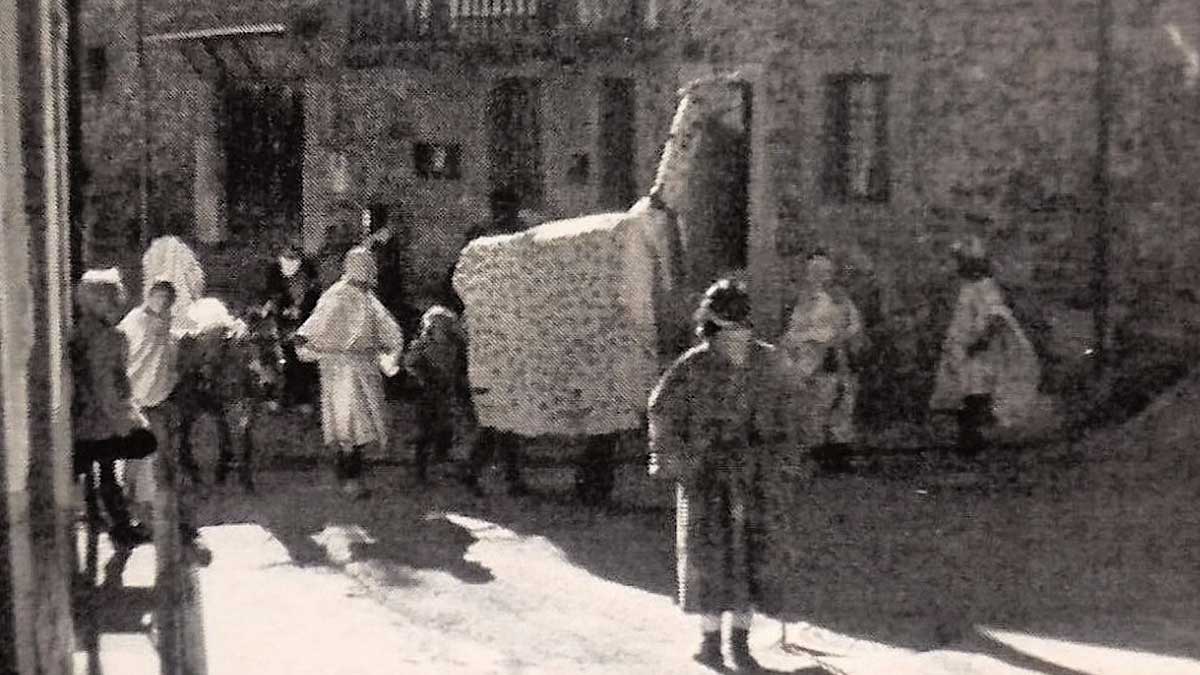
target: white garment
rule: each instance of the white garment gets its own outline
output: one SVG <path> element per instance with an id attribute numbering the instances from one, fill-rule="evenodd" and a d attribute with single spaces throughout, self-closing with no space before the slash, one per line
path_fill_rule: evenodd
<path id="1" fill-rule="evenodd" d="M 811 419 L 810 432 L 820 436 L 815 442 L 851 443 L 855 441 L 857 433 L 854 422 L 855 407 L 858 394 L 858 378 L 848 367 L 848 345 L 862 334 L 862 321 L 858 310 L 848 298 L 837 302 L 828 292 L 820 291 L 796 307 L 782 341 L 782 345 L 805 380 L 806 390 L 810 393 L 805 412 Z M 836 349 L 838 365 L 837 372 L 829 373 L 822 370 L 827 350 Z"/>
<path id="2" fill-rule="evenodd" d="M 134 404 L 141 408 L 153 407 L 162 403 L 172 392 L 178 381 L 177 364 L 177 345 L 171 334 L 171 319 L 155 315 L 143 305 L 132 309 L 116 327 L 125 335 L 128 342 L 128 355 L 127 372 Z"/>
<path id="3" fill-rule="evenodd" d="M 319 362 L 321 396 L 322 428 L 325 444 L 330 447 L 363 445 L 374 442 L 386 447 L 388 434 L 382 376 L 376 359 L 369 356 L 350 354 L 321 355 Z"/>
<path id="4" fill-rule="evenodd" d="M 954 316 L 942 348 L 942 356 L 930 405 L 933 410 L 957 410 L 968 395 L 991 395 L 993 399 L 993 412 L 1000 426 L 1012 427 L 1020 423 L 1031 413 L 1038 400 L 1037 390 L 1040 377 L 1040 367 L 1035 350 L 1004 300 L 1003 293 L 992 278 L 965 283 L 960 292 Z M 971 356 L 967 353 L 969 346 L 983 337 L 990 323 L 997 317 L 1007 329 L 981 353 Z"/>
<path id="5" fill-rule="evenodd" d="M 152 285 L 159 281 L 168 281 L 174 286 L 176 297 L 174 305 L 174 323 L 176 328 L 187 327 L 186 312 L 193 302 L 204 295 L 205 287 L 205 273 L 196 255 L 186 243 L 174 236 L 165 236 L 154 240 L 142 258 L 143 282 L 143 296 L 147 299 Z"/>
<path id="6" fill-rule="evenodd" d="M 330 287 L 321 297 L 313 313 L 296 333 L 305 343 L 296 352 L 300 359 L 318 362 L 321 378 L 322 424 L 325 443 L 330 446 L 361 445 L 375 441 L 382 446 L 387 443 L 387 427 L 381 369 L 381 355 L 394 355 L 403 352 L 404 338 L 399 325 L 373 293 L 350 279 L 362 279 L 366 260 L 356 255 L 347 256 L 347 276 Z"/>

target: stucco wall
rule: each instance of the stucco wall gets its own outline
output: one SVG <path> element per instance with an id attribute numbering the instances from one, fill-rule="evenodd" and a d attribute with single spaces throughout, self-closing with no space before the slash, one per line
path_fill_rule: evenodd
<path id="1" fill-rule="evenodd" d="M 407 228 L 405 284 L 411 297 L 429 295 L 450 266 L 467 230 L 488 216 L 489 181 L 487 96 L 496 79 L 511 76 L 535 77 L 542 81 L 541 119 L 545 200 L 543 216 L 560 217 L 594 212 L 599 202 L 598 123 L 599 82 L 603 76 L 634 77 L 637 84 L 636 184 L 640 192 L 649 184 L 674 106 L 674 79 L 664 66 L 628 61 L 562 64 L 532 61 L 503 64 L 447 59 L 354 70 L 340 62 L 343 17 L 332 10 L 318 40 L 305 44 L 290 38 L 245 41 L 246 52 L 268 77 L 287 77 L 303 88 L 305 128 L 302 229 L 307 249 L 317 251 L 330 227 L 351 225 L 367 205 L 384 204 Z M 132 2 L 88 2 L 82 24 L 85 46 L 105 46 L 110 66 L 104 91 L 84 90 L 84 154 L 90 173 L 85 221 L 89 224 L 92 262 L 137 264 L 129 254 L 136 246 L 138 167 L 141 133 L 135 51 L 136 23 Z M 151 170 L 151 226 L 179 224 L 195 229 L 196 211 L 219 212 L 221 196 L 204 188 L 220 188 L 220 156 L 197 184 L 196 138 L 211 135 L 212 73 L 197 73 L 178 45 L 160 45 L 149 48 Z M 147 33 L 273 21 L 291 25 L 305 2 L 244 3 L 184 3 L 147 1 Z M 415 142 L 456 143 L 462 147 L 462 179 L 430 180 L 415 176 L 412 147 Z M 589 153 L 592 173 L 587 184 L 572 183 L 566 176 L 576 153 Z M 346 156 L 349 183 L 342 192 L 335 189 L 330 160 L 338 153 Z M 192 55 L 203 71 L 213 66 L 201 48 L 191 48 Z M 219 264 L 221 276 L 241 278 L 246 271 Z M 235 76 L 248 76 L 239 60 L 226 53 Z"/>
<path id="2" fill-rule="evenodd" d="M 772 239 L 795 269 L 800 254 L 818 244 L 844 249 L 860 246 L 876 264 L 892 311 L 918 306 L 951 241 L 968 233 L 983 236 L 995 254 L 1004 282 L 1063 308 L 1086 307 L 1094 219 L 1088 215 L 1097 145 L 1098 3 L 1094 0 L 1046 3 L 1027 0 L 981 1 L 791 3 L 774 0 L 694 0 L 687 5 L 688 44 L 684 51 L 694 61 L 732 68 L 755 63 L 767 72 L 757 98 L 765 106 L 767 179 L 771 216 L 759 224 L 757 236 Z M 1188 169 L 1196 160 L 1195 51 L 1190 41 L 1200 28 L 1196 9 L 1184 2 L 1115 0 L 1112 160 L 1115 232 L 1113 281 L 1119 301 L 1130 296 L 1176 297 L 1192 288 L 1194 190 Z M 894 193 L 888 204 L 853 206 L 829 203 L 818 189 L 823 147 L 824 75 L 853 70 L 892 76 L 889 135 Z M 990 224 L 971 225 L 962 217 L 967 211 L 989 216 Z M 1176 325 L 1173 335 L 1182 338 L 1188 330 Z"/>

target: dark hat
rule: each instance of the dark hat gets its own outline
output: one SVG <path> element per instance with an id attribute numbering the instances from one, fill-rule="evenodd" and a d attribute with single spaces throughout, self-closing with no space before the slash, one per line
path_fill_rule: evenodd
<path id="1" fill-rule="evenodd" d="M 721 279 L 712 285 L 706 292 L 697 313 L 697 323 L 711 322 L 720 326 L 737 325 L 749 327 L 751 317 L 751 300 L 743 283 L 729 279 Z"/>

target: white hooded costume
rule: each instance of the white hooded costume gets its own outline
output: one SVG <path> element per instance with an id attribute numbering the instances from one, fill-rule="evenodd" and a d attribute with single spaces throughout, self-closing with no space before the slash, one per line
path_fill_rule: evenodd
<path id="1" fill-rule="evenodd" d="M 154 240 L 142 258 L 143 280 L 143 298 L 147 297 L 151 286 L 158 281 L 170 281 L 175 288 L 176 298 L 173 309 L 173 328 L 182 329 L 187 327 L 187 312 L 193 302 L 205 295 L 205 273 L 196 255 L 188 245 L 175 236 L 164 236 Z"/>
<path id="2" fill-rule="evenodd" d="M 1011 428 L 1024 424 L 1034 412 L 1040 398 L 1038 392 L 1040 366 L 1035 349 L 1007 304 L 1002 291 L 994 279 L 989 276 L 977 280 L 964 282 L 960 290 L 954 314 L 945 339 L 930 407 L 934 410 L 957 410 L 965 397 L 973 395 L 991 395 L 993 399 L 993 413 L 999 426 Z M 997 320 L 1005 328 L 997 338 L 990 341 L 988 348 L 973 355 L 968 353 L 969 347 L 986 334 L 990 325 Z M 965 254 L 979 258 L 983 256 L 982 244 L 975 239 L 969 246 Z"/>
<path id="3" fill-rule="evenodd" d="M 374 287 L 377 274 L 373 253 L 362 247 L 347 252 L 343 277 L 322 294 L 313 313 L 296 333 L 302 343 L 296 351 L 299 359 L 319 362 L 323 434 L 326 445 L 336 447 L 359 446 L 374 442 L 386 447 L 388 433 L 381 369 L 381 357 L 388 356 L 392 360 L 403 351 L 404 337 L 399 325 L 370 289 Z"/>

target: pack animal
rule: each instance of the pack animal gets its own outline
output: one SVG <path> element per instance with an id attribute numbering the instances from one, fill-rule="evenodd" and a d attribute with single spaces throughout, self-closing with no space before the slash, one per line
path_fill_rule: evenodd
<path id="1" fill-rule="evenodd" d="M 185 475 L 197 485 L 203 485 L 202 470 L 195 458 L 191 438 L 196 422 L 206 414 L 215 420 L 219 453 L 213 477 L 216 483 L 223 484 L 236 463 L 240 483 L 246 491 L 254 491 L 254 443 L 251 431 L 264 407 L 277 407 L 282 387 L 283 350 L 277 327 L 273 320 L 250 316 L 244 321 L 225 313 L 225 319 L 211 323 L 184 334 L 179 343 L 179 384 L 176 390 L 180 411 L 180 436 L 181 462 Z"/>

